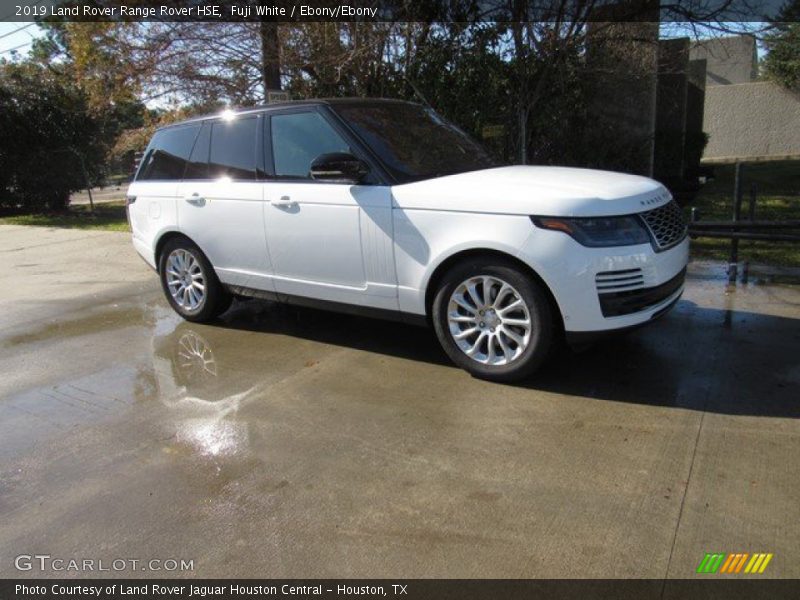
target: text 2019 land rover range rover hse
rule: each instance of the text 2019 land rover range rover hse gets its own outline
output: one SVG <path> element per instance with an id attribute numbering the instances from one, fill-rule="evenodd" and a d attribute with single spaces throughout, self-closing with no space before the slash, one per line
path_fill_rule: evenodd
<path id="1" fill-rule="evenodd" d="M 562 330 L 571 339 L 646 323 L 671 307 L 681 294 L 688 257 L 687 229 L 679 209 L 664 186 L 648 178 L 594 170 L 525 166 L 495 167 L 482 148 L 431 110 L 415 104 L 385 100 L 331 100 L 280 104 L 195 119 L 160 129 L 152 139 L 129 191 L 129 214 L 135 248 L 159 274 L 167 300 L 180 315 L 193 322 L 213 319 L 227 309 L 233 296 L 262 296 L 284 301 L 432 323 L 445 351 L 455 363 L 478 376 L 503 382 L 524 378 L 539 366 Z"/>

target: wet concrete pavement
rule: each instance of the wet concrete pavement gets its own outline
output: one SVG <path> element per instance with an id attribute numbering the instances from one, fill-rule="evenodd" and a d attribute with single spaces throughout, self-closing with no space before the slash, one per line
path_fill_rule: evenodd
<path id="1" fill-rule="evenodd" d="M 562 353 L 526 385 L 506 386 L 474 380 L 448 363 L 429 330 L 254 301 L 238 304 L 215 326 L 184 323 L 167 308 L 154 275 L 133 252 L 127 235 L 2 226 L 0 236 L 0 576 L 78 576 L 73 572 L 16 571 L 14 556 L 39 553 L 67 559 L 193 559 L 195 577 L 692 577 L 705 552 L 772 552 L 774 557 L 763 577 L 800 577 L 800 286 L 757 281 L 727 291 L 720 266 L 692 265 L 685 295 L 673 313 L 653 326 L 578 354 Z"/>

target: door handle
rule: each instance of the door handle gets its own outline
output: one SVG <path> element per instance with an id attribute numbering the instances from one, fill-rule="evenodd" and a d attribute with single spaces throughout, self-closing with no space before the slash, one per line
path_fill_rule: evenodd
<path id="1" fill-rule="evenodd" d="M 278 200 L 274 200 L 270 202 L 274 206 L 281 208 L 291 207 L 297 205 L 297 202 L 291 200 L 290 196 L 283 196 Z"/>
<path id="2" fill-rule="evenodd" d="M 204 197 L 200 196 L 197 192 L 183 198 L 188 203 L 195 206 L 204 206 L 206 201 Z"/>

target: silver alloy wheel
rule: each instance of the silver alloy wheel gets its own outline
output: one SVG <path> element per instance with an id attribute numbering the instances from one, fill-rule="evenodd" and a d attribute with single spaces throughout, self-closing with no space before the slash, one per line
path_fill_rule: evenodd
<path id="1" fill-rule="evenodd" d="M 513 286 L 494 276 L 477 276 L 466 280 L 457 286 L 450 297 L 447 316 L 450 333 L 459 348 L 470 358 L 480 363 L 493 366 L 507 365 L 519 357 L 529 345 L 532 331 L 532 322 L 530 312 L 521 295 Z"/>
<path id="2" fill-rule="evenodd" d="M 188 250 L 178 248 L 170 253 L 166 262 L 166 280 L 171 296 L 178 306 L 186 310 L 193 311 L 198 309 L 203 303 L 205 296 L 205 277 L 200 264 L 196 257 Z"/>

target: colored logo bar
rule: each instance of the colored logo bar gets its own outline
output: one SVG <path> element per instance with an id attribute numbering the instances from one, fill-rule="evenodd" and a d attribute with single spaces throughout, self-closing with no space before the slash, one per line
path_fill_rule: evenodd
<path id="1" fill-rule="evenodd" d="M 699 565 L 696 572 L 706 574 L 713 574 L 717 573 L 724 574 L 759 574 L 763 573 L 774 555 L 770 553 L 706 553 L 703 559 Z"/>

